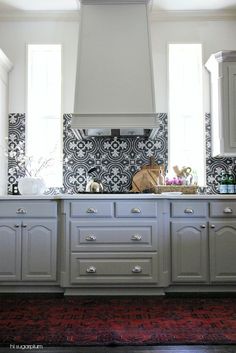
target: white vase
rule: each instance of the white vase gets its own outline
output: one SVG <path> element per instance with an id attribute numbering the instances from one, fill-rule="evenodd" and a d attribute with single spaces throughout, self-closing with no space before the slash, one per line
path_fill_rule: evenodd
<path id="1" fill-rule="evenodd" d="M 43 179 L 39 177 L 25 177 L 21 179 L 19 179 L 18 184 L 18 188 L 21 195 L 42 195 L 46 189 L 46 187 L 45 183 Z"/>

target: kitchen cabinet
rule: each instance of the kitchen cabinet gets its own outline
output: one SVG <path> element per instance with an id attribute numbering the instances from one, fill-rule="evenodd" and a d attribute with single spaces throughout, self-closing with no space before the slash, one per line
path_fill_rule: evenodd
<path id="1" fill-rule="evenodd" d="M 211 91 L 211 105 L 212 127 L 212 156 L 236 156 L 236 51 L 231 51 L 221 51 L 211 55 L 206 64 L 206 67 L 210 73 Z"/>
<path id="2" fill-rule="evenodd" d="M 205 221 L 198 221 L 191 219 L 181 221 L 171 221 L 171 226 L 172 259 L 172 282 L 206 282 L 208 279 L 208 250 L 207 229 L 207 225 Z"/>
<path id="3" fill-rule="evenodd" d="M 98 288 L 109 286 L 120 286 L 124 287 L 137 286 L 152 286 L 157 287 L 160 281 L 159 276 L 160 271 L 159 260 L 161 230 L 159 224 L 161 221 L 157 211 L 158 207 L 158 203 L 154 200 L 78 200 L 72 201 L 64 202 L 64 208 L 69 239 L 67 239 L 65 247 L 67 256 L 66 277 L 63 286 L 68 287 L 85 287 L 94 286 Z"/>
<path id="4" fill-rule="evenodd" d="M 8 80 L 9 72 L 12 68 L 12 64 L 0 48 L 0 127 L 1 125 L 0 134 L 0 145 L 5 147 L 5 137 L 8 136 Z M 7 193 L 7 175 L 8 161 L 6 156 L 1 151 L 0 156 L 0 194 L 2 195 Z"/>
<path id="5" fill-rule="evenodd" d="M 56 202 L 42 202 L 38 201 L 30 202 L 6 202 L 2 201 L 0 204 L 0 281 L 10 281 L 31 282 L 38 281 L 55 281 L 57 272 L 57 206 Z"/>
<path id="6" fill-rule="evenodd" d="M 236 221 L 217 221 L 219 220 L 210 223 L 209 243 L 210 251 L 210 281 L 214 283 L 225 282 L 232 282 L 236 283 Z"/>

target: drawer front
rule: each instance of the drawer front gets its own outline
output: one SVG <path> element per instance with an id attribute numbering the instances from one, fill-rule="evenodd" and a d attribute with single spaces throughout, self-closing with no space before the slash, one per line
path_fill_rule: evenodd
<path id="1" fill-rule="evenodd" d="M 35 218 L 40 217 L 46 218 L 57 217 L 57 204 L 56 202 L 46 201 L 10 201 L 1 201 L 0 204 L 0 217 L 16 217 L 20 218 L 33 217 Z"/>
<path id="2" fill-rule="evenodd" d="M 171 202 L 171 216 L 174 217 L 189 217 L 187 218 L 194 217 L 206 217 L 208 212 L 207 211 L 207 206 L 208 206 L 207 202 L 189 201 L 173 201 L 175 202 Z"/>
<path id="3" fill-rule="evenodd" d="M 135 200 L 131 201 L 117 201 L 116 204 L 116 217 L 124 217 L 139 218 L 146 217 L 144 218 L 151 217 L 156 217 L 157 213 L 157 205 L 155 201 L 145 200 L 141 201 Z"/>
<path id="4" fill-rule="evenodd" d="M 70 207 L 70 211 L 71 217 L 83 217 L 90 218 L 109 217 L 113 217 L 114 211 L 114 205 L 112 201 L 102 201 L 93 200 L 89 201 L 79 201 L 71 202 Z"/>
<path id="5" fill-rule="evenodd" d="M 154 221 L 145 222 L 141 221 L 131 221 L 121 222 L 115 221 L 110 222 L 108 221 L 97 221 L 94 226 L 90 223 L 82 221 L 79 222 L 75 221 L 70 221 L 71 233 L 71 250 L 76 252 L 83 251 L 152 251 L 157 250 L 157 241 L 158 237 L 157 230 L 157 223 Z"/>
<path id="6" fill-rule="evenodd" d="M 85 283 L 89 284 L 101 284 L 110 283 L 108 284 L 125 283 L 133 284 L 140 283 L 157 283 L 157 254 L 147 254 L 143 253 L 123 254 L 110 253 L 109 255 L 99 254 L 77 254 L 73 253 L 71 256 L 71 284 L 81 284 Z"/>
<path id="7" fill-rule="evenodd" d="M 229 218 L 232 217 L 236 217 L 236 200 L 234 201 L 214 201 L 210 202 L 210 217 L 225 217 Z"/>

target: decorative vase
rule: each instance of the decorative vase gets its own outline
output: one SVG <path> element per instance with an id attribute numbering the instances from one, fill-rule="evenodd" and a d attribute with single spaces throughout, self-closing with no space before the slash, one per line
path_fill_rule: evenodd
<path id="1" fill-rule="evenodd" d="M 19 179 L 18 184 L 18 188 L 21 195 L 42 195 L 46 189 L 46 187 L 45 183 L 43 179 L 39 177 L 25 177 L 21 179 Z"/>

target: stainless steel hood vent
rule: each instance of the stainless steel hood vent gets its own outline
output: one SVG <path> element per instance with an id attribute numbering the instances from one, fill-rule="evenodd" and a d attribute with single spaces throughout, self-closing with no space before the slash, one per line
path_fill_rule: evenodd
<path id="1" fill-rule="evenodd" d="M 152 60 L 148 18 L 149 13 L 148 4 L 149 0 L 81 0 L 78 55 L 74 108 L 71 127 L 78 138 L 84 138 L 92 136 L 129 136 L 146 135 L 151 138 L 155 138 L 158 126 L 158 119 L 155 107 Z"/>

